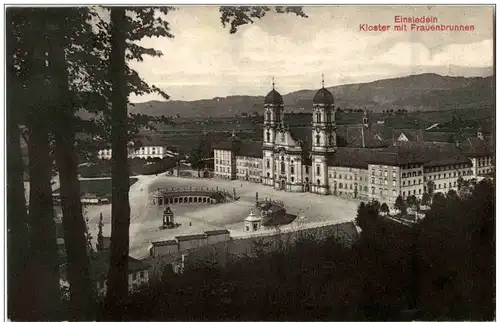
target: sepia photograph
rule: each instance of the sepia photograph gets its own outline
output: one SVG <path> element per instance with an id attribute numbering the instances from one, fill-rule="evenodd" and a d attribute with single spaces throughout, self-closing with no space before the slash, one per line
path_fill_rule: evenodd
<path id="1" fill-rule="evenodd" d="M 385 321 L 422 320 L 475 321 L 496 320 L 495 115 L 495 5 L 324 4 L 320 5 L 241 5 L 198 4 L 194 5 L 4 5 L 5 37 L 5 267 L 6 319 L 14 321 L 198 321 L 202 320 Z"/>

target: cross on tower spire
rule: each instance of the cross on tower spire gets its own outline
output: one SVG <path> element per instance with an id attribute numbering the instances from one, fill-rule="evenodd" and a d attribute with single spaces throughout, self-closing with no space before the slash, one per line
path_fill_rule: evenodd
<path id="1" fill-rule="evenodd" d="M 322 88 L 324 88 L 324 74 L 322 74 Z"/>
<path id="2" fill-rule="evenodd" d="M 275 88 L 275 86 L 274 77 L 272 77 L 272 85 L 273 91 Z"/>

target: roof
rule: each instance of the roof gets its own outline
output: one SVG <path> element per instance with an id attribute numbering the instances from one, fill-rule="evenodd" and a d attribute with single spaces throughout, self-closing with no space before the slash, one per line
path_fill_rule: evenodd
<path id="1" fill-rule="evenodd" d="M 347 147 L 352 147 L 363 148 L 361 147 L 371 148 L 386 147 L 390 145 L 387 143 L 385 135 L 372 126 L 368 127 L 361 125 L 351 125 L 347 126 L 339 126 L 337 129 L 337 136 L 341 138 L 341 139 Z"/>
<path id="2" fill-rule="evenodd" d="M 313 103 L 316 104 L 334 104 L 334 98 L 332 93 L 325 88 L 323 87 L 314 95 L 313 99 Z"/>
<path id="3" fill-rule="evenodd" d="M 463 142 L 460 146 L 465 156 L 477 157 L 490 156 L 494 155 L 494 151 L 493 142 L 490 140 L 481 140 L 478 138 L 469 138 Z"/>
<path id="4" fill-rule="evenodd" d="M 236 152 L 239 149 L 241 145 L 241 139 L 236 136 L 232 136 L 215 143 L 213 146 L 213 149 L 223 150 L 227 150 Z"/>
<path id="5" fill-rule="evenodd" d="M 204 234 L 192 234 L 194 235 L 190 235 L 176 236 L 174 237 L 179 241 L 183 241 L 199 239 L 205 239 L 206 237 L 206 235 Z"/>
<path id="6" fill-rule="evenodd" d="M 176 245 L 178 244 L 177 240 L 166 240 L 164 241 L 156 241 L 152 242 L 152 245 L 155 246 L 161 246 Z"/>
<path id="7" fill-rule="evenodd" d="M 365 169 L 368 168 L 369 160 L 373 159 L 372 158 L 372 154 L 379 152 L 381 150 L 369 149 L 358 148 L 344 147 L 340 147 L 336 149 L 336 153 L 329 158 L 328 161 L 329 166 L 342 167 L 348 167 Z"/>
<path id="8" fill-rule="evenodd" d="M 98 252 L 94 252 L 91 256 L 91 276 L 93 280 L 99 280 L 106 279 L 108 274 L 109 268 L 109 258 L 110 254 L 108 250 Z M 130 256 L 128 258 L 128 273 L 132 273 L 149 269 L 149 265 L 146 264 L 140 260 L 134 258 Z"/>
<path id="9" fill-rule="evenodd" d="M 246 141 L 242 141 L 237 153 L 238 156 L 245 156 L 249 157 L 262 158 L 263 156 L 263 143 L 262 141 L 258 141 L 244 140 Z"/>
<path id="10" fill-rule="evenodd" d="M 222 230 L 215 230 L 205 231 L 205 234 L 208 236 L 213 236 L 217 235 L 230 234 L 230 232 L 229 231 L 225 229 L 220 229 Z"/>
<path id="11" fill-rule="evenodd" d="M 283 105 L 283 99 L 282 95 L 273 88 L 266 96 L 264 102 L 266 104 L 279 105 Z"/>

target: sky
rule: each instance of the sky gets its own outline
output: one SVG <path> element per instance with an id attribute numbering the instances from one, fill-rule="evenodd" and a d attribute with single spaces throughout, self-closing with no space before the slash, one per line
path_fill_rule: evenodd
<path id="1" fill-rule="evenodd" d="M 142 45 L 163 51 L 163 57 L 145 57 L 143 62 L 132 62 L 131 66 L 149 83 L 161 88 L 174 100 L 188 101 L 235 95 L 265 95 L 272 87 L 273 76 L 278 91 L 284 94 L 298 90 L 320 88 L 323 73 L 326 86 L 366 82 L 387 78 L 430 72 L 453 76 L 484 76 L 484 68 L 493 67 L 493 6 L 352 6 L 306 6 L 302 8 L 309 18 L 303 18 L 290 14 L 271 13 L 249 25 L 241 26 L 236 34 L 230 34 L 228 27 L 222 28 L 218 6 L 179 6 L 166 17 L 175 38 L 150 38 L 140 41 Z M 453 25 L 474 25 L 474 31 L 395 31 L 373 32 L 360 30 L 360 24 L 377 25 L 395 25 L 395 16 L 414 17 L 428 16 L 438 18 L 438 24 Z M 162 99 L 157 95 L 130 96 L 131 103 Z"/>

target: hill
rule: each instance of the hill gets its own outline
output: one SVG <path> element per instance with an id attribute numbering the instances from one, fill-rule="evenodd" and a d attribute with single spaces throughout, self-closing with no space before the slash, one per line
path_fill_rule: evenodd
<path id="1" fill-rule="evenodd" d="M 387 79 L 366 83 L 342 85 L 328 88 L 334 95 L 337 106 L 343 109 L 356 108 L 366 108 L 375 112 L 387 109 L 398 109 L 402 108 L 412 111 L 416 110 L 425 111 L 461 108 L 494 107 L 494 76 L 469 78 L 444 76 L 430 73 L 403 77 Z M 236 96 L 220 97 L 189 102 L 185 101 L 153 101 L 136 104 L 130 108 L 130 112 L 157 116 L 161 115 L 174 116 L 178 114 L 182 117 L 225 117 L 256 112 L 262 114 L 264 96 L 265 92 L 262 96 Z M 317 89 L 308 89 L 290 93 L 283 96 L 287 112 L 311 112 L 311 101 Z"/>

